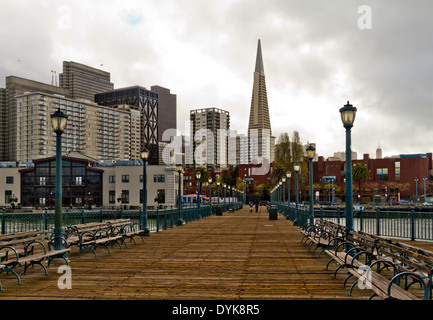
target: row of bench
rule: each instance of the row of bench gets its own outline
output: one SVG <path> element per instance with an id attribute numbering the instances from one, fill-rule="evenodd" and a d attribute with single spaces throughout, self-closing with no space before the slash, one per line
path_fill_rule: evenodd
<path id="1" fill-rule="evenodd" d="M 21 279 L 15 269 L 20 266 L 24 267 L 23 275 L 25 275 L 27 270 L 30 266 L 39 265 L 43 268 L 46 276 L 48 276 L 47 269 L 55 258 L 60 258 L 69 265 L 67 256 L 71 251 L 72 246 L 78 246 L 78 258 L 86 250 L 92 251 L 97 259 L 96 248 L 100 246 L 104 247 L 110 252 L 109 246 L 117 244 L 121 249 L 122 245 L 127 246 L 126 241 L 128 239 L 135 243 L 135 237 L 140 236 L 144 242 L 143 236 L 147 233 L 134 225 L 130 219 L 119 219 L 100 222 L 69 226 L 65 228 L 62 239 L 63 249 L 57 251 L 53 247 L 53 235 L 47 230 L 37 231 L 21 232 L 13 234 L 0 235 L 0 274 L 4 272 L 8 274 L 14 274 L 18 281 L 18 284 L 22 284 Z M 47 261 L 47 267 L 42 263 Z M 0 282 L 0 291 L 3 290 Z"/>
<path id="2" fill-rule="evenodd" d="M 386 299 L 411 300 L 423 299 L 428 300 L 432 298 L 433 253 L 413 246 L 360 231 L 346 231 L 344 226 L 325 220 L 318 220 L 315 224 L 302 230 L 303 236 L 302 241 L 310 251 L 314 246 L 313 255 L 319 249 L 318 260 L 322 253 L 326 253 L 330 258 L 327 264 L 326 269 L 334 262 L 338 265 L 333 276 L 335 278 L 339 270 L 346 269 L 348 274 L 343 284 L 344 288 L 351 278 L 357 278 L 350 288 L 349 295 L 353 294 L 353 290 L 357 284 L 359 288 L 373 290 L 370 299 L 376 296 Z"/>

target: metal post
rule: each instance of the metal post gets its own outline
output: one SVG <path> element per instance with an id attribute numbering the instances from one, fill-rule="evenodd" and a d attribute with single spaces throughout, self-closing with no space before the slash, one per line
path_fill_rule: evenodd
<path id="1" fill-rule="evenodd" d="M 55 189 L 55 216 L 54 239 L 54 249 L 59 250 L 63 249 L 62 238 L 62 153 L 62 146 L 61 133 L 57 131 L 56 136 L 56 173 L 55 184 L 56 182 Z"/>
<path id="2" fill-rule="evenodd" d="M 199 220 L 201 218 L 200 209 L 200 180 L 198 180 L 198 185 L 197 198 L 197 202 L 198 216 Z"/>
<path id="3" fill-rule="evenodd" d="M 146 159 L 142 159 L 143 163 L 143 193 L 142 191 L 143 198 L 142 203 L 143 201 L 143 211 L 142 230 L 146 230 L 146 234 L 150 234 L 147 223 L 147 174 L 146 169 L 147 161 Z"/>
<path id="4" fill-rule="evenodd" d="M 352 187 L 353 189 L 352 182 L 352 170 L 351 147 L 351 127 L 346 127 L 346 230 L 350 231 L 353 230 L 353 210 L 352 206 L 353 202 Z"/>
<path id="5" fill-rule="evenodd" d="M 295 199 L 296 203 L 295 216 L 296 221 L 299 223 L 298 208 L 298 201 L 299 203 L 298 196 L 299 198 L 298 191 L 298 171 L 295 171 Z"/>
<path id="6" fill-rule="evenodd" d="M 310 201 L 310 226 L 313 226 L 314 224 L 314 213 L 313 194 L 313 169 L 312 162 L 313 158 L 310 158 L 309 161 L 309 183 Z"/>

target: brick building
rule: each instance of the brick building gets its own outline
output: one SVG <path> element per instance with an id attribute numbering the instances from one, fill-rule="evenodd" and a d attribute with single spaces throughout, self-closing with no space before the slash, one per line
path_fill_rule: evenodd
<path id="1" fill-rule="evenodd" d="M 427 200 L 433 194 L 432 167 L 432 153 L 424 154 L 410 154 L 387 158 L 371 159 L 368 154 L 364 154 L 362 159 L 352 161 L 353 166 L 358 163 L 362 163 L 368 168 L 369 174 L 367 178 L 361 182 L 362 203 L 373 201 L 377 202 L 406 200 L 410 201 L 415 200 L 417 193 L 420 202 L 424 202 L 424 181 L 427 196 Z M 319 156 L 318 161 L 313 163 L 313 176 L 314 192 L 319 191 L 320 201 L 326 201 L 329 199 L 328 194 L 331 189 L 329 183 L 333 178 L 333 187 L 335 187 L 335 200 L 343 200 L 345 191 L 345 161 L 337 160 L 326 160 L 323 156 Z M 359 183 L 353 180 L 354 194 L 354 201 L 360 200 Z"/>

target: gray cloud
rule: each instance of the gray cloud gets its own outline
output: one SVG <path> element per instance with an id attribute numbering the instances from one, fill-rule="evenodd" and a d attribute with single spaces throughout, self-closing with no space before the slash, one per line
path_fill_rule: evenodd
<path id="1" fill-rule="evenodd" d="M 359 109 L 353 132 L 353 147 L 359 154 L 368 153 L 373 154 L 379 140 L 385 154 L 431 152 L 433 131 L 430 124 L 433 95 L 432 91 L 433 25 L 430 16 L 433 6 L 430 1 L 325 1 L 316 0 L 302 1 L 275 0 L 203 1 L 188 0 L 172 1 L 81 1 L 57 1 L 47 0 L 42 2 L 28 1 L 3 1 L 0 16 L 0 36 L 2 55 L 0 62 L 0 86 L 4 86 L 4 77 L 12 74 L 49 83 L 53 67 L 60 73 L 62 60 L 73 60 L 110 71 L 116 87 L 138 84 L 148 87 L 155 84 L 166 86 L 178 95 L 179 127 L 187 120 L 190 109 L 211 106 L 216 106 L 230 111 L 234 129 L 246 129 L 251 96 L 257 39 L 261 38 L 273 132 L 276 136 L 284 132 L 300 131 L 301 140 L 316 142 L 319 152 L 326 156 L 344 149 L 344 132 L 337 110 L 349 100 Z M 372 30 L 358 29 L 358 7 L 366 3 L 372 10 Z"/>

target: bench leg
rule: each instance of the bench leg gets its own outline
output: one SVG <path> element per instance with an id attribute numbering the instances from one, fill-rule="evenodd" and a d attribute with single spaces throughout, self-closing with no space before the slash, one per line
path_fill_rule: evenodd
<path id="1" fill-rule="evenodd" d="M 28 267 L 30 266 L 34 266 L 36 264 L 40 265 L 44 270 L 45 274 L 45 276 L 48 276 L 48 274 L 47 270 L 40 260 L 40 261 L 31 262 L 29 263 L 25 263 L 24 267 L 24 271 L 23 271 L 22 275 L 25 275 Z"/>
<path id="2" fill-rule="evenodd" d="M 343 285 L 342 286 L 343 289 L 346 288 L 346 284 L 347 282 L 353 275 L 349 273 L 349 274 L 344 281 Z"/>
<path id="3" fill-rule="evenodd" d="M 53 256 L 48 258 L 48 262 L 47 267 L 50 267 L 50 265 L 53 259 L 58 258 L 59 258 L 63 259 L 66 263 L 67 266 L 69 266 L 69 261 L 67 260 L 66 253 L 58 256 Z"/>
<path id="4" fill-rule="evenodd" d="M 8 268 L 4 268 L 2 272 L 6 272 L 7 274 L 11 273 L 14 274 L 17 279 L 19 285 L 22 285 L 22 283 L 19 276 L 14 270 L 14 269 L 16 265 L 12 266 L 14 267 Z"/>

